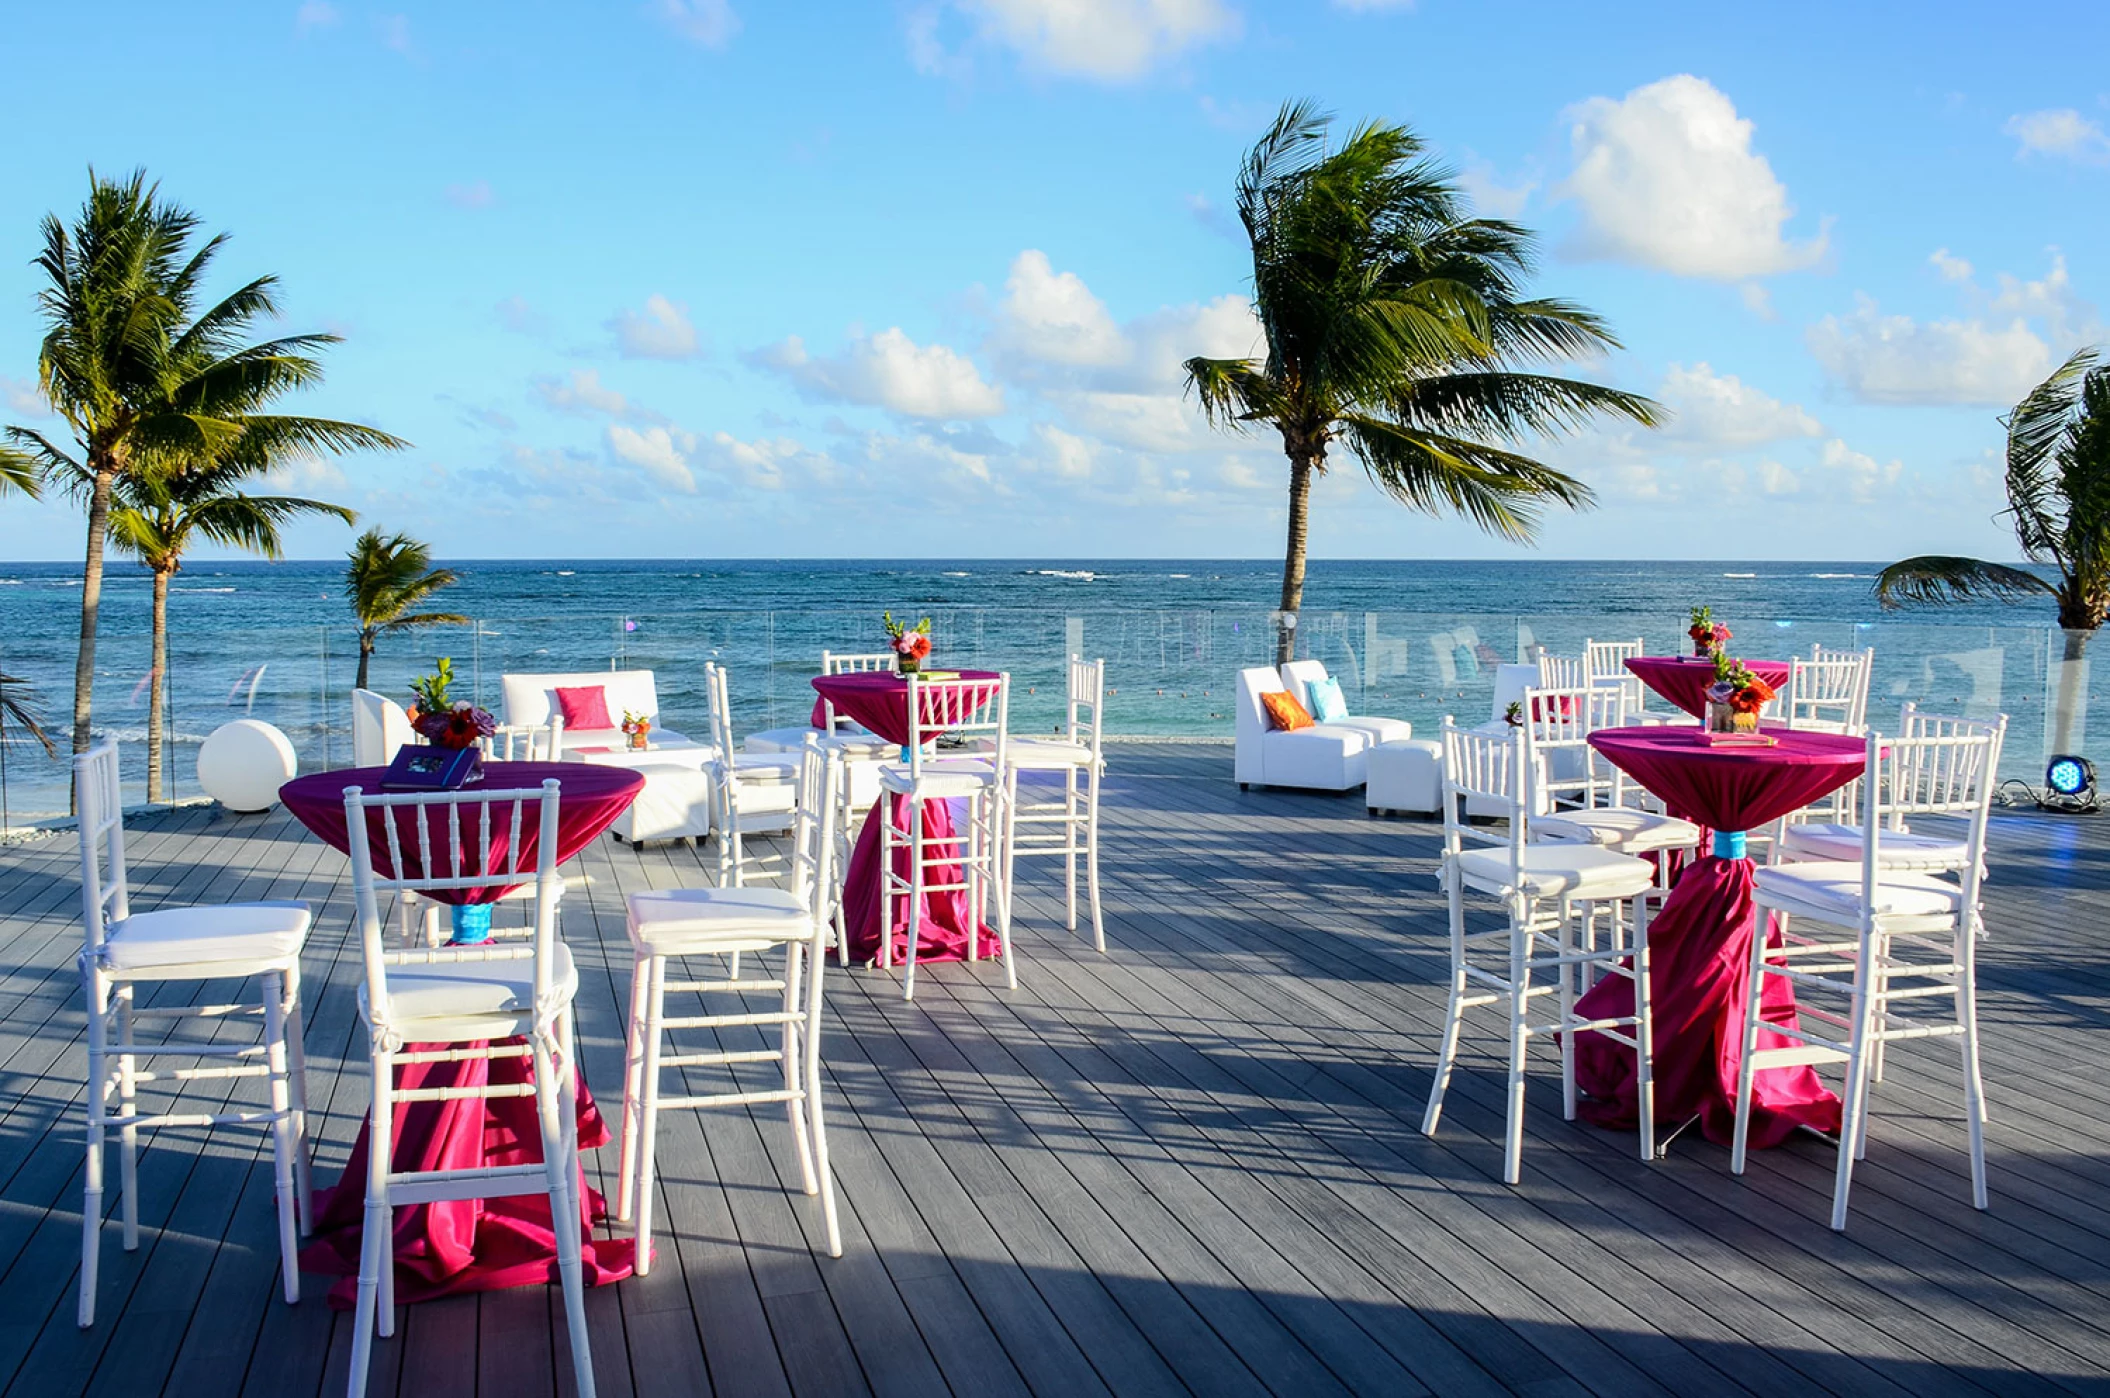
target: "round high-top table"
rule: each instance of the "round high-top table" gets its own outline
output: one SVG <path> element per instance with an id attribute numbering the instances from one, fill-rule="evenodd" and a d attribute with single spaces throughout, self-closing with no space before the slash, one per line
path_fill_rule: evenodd
<path id="1" fill-rule="evenodd" d="M 556 1241 L 546 1194 L 400 1206 L 394 1218 L 395 1299 L 406 1304 L 464 1292 L 556 1281 Z M 540 1135 L 532 1096 L 400 1102 L 394 1108 L 392 1161 L 403 1170 L 467 1169 L 540 1162 Z M 538 799 L 545 779 L 560 781 L 558 863 L 568 859 L 608 828 L 643 788 L 643 775 L 632 770 L 575 763 L 485 763 L 483 780 L 465 792 L 531 790 Z M 359 1265 L 371 1122 L 363 1122 L 338 1184 L 318 1192 L 315 1231 L 300 1260 L 303 1269 L 341 1276 L 328 1297 L 333 1308 L 351 1309 Z M 294 817 L 339 851 L 349 848 L 343 791 L 355 786 L 379 795 L 384 767 L 338 770 L 299 777 L 280 788 L 280 798 Z M 504 1058 L 399 1065 L 398 1090 L 527 1083 L 530 1059 Z M 633 1271 L 632 1240 L 594 1240 L 591 1224 L 606 1217 L 605 1200 L 590 1184 L 581 1190 L 584 1277 L 591 1286 L 621 1280 Z M 577 1121 L 581 1149 L 604 1145 L 611 1137 L 580 1072 Z M 382 820 L 385 808 L 368 811 L 370 845 L 378 875 L 393 878 Z M 436 890 L 420 896 L 451 903 L 494 901 L 503 890 Z M 533 869 L 540 832 L 535 821 L 523 818 L 521 864 Z M 406 866 L 416 860 L 413 817 L 395 807 Z M 503 854 L 510 832 L 493 819 L 493 856 Z M 478 831 L 463 817 L 464 851 L 479 848 Z"/>
<path id="2" fill-rule="evenodd" d="M 843 961 L 876 962 L 884 935 L 892 938 L 894 960 L 907 958 L 909 911 L 907 898 L 896 900 L 890 927 L 883 927 L 884 903 L 880 863 L 881 825 L 885 811 L 901 817 L 901 798 L 887 796 L 872 808 L 861 828 L 844 878 L 843 911 L 846 934 Z M 812 687 L 843 717 L 853 719 L 888 743 L 906 744 L 910 737 L 907 678 L 887 672 L 863 672 L 814 677 Z M 997 935 L 978 920 L 963 889 L 926 894 L 917 953 L 919 962 L 969 959 L 970 946 L 983 960 L 1001 955 Z M 955 827 L 951 802 L 944 800 L 925 801 L 922 824 L 926 840 L 950 838 Z M 939 884 L 959 882 L 958 865 L 932 864 L 926 881 Z M 908 849 L 895 850 L 895 870 L 904 880 L 910 876 Z M 998 672 L 960 671 L 961 679 L 997 681 Z"/>
<path id="3" fill-rule="evenodd" d="M 1723 1145 L 1731 1142 L 1752 937 L 1757 934 L 1752 897 L 1756 871 L 1746 852 L 1746 832 L 1819 799 L 1862 774 L 1866 746 L 1860 738 L 1820 732 L 1768 730 L 1774 746 L 1717 746 L 1697 729 L 1653 726 L 1604 729 L 1589 735 L 1590 745 L 1663 801 L 1671 813 L 1713 830 L 1711 851 L 1684 870 L 1648 926 L 1657 1121 L 1676 1125 L 1698 1116 L 1705 1136 Z M 1749 1142 L 1760 1147 L 1778 1144 L 1800 1125 L 1835 1133 L 1840 1123 L 1840 1102 L 1806 1065 L 1763 1070 L 1755 1076 Z M 1637 1110 L 1634 1051 L 1593 1032 L 1576 1035 L 1576 1072 L 1587 1117 L 1606 1125 L 1632 1128 Z M 1576 1013 L 1591 1018 L 1632 1014 L 1632 981 L 1608 976 L 1580 999 Z M 1784 977 L 1767 979 L 1761 1014 L 1770 1023 L 1793 1023 L 1796 1012 L 1792 989 Z M 1761 1029 L 1760 1047 L 1785 1046 L 1786 1038 Z"/>
<path id="4" fill-rule="evenodd" d="M 1634 657 L 1624 661 L 1626 668 L 1661 697 L 1693 717 L 1705 717 L 1706 689 L 1715 682 L 1715 669 L 1712 659 L 1689 657 Z M 1784 690 L 1792 674 L 1789 662 L 1765 660 L 1743 660 L 1744 666 L 1774 690 Z"/>

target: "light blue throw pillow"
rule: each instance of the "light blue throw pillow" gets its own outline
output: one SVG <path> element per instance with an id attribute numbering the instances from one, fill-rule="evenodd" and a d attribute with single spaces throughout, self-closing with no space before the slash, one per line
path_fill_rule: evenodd
<path id="1" fill-rule="evenodd" d="M 1307 688 L 1310 711 L 1317 722 L 1323 723 L 1339 721 L 1350 717 L 1338 678 L 1329 677 L 1324 679 L 1308 681 Z"/>

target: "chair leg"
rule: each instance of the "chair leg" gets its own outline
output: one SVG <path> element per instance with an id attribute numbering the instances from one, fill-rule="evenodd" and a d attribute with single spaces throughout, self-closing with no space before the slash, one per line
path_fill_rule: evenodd
<path id="1" fill-rule="evenodd" d="M 1767 972 L 1765 956 L 1772 917 L 1771 910 L 1761 903 L 1754 907 L 1754 933 L 1747 971 L 1747 985 L 1743 1009 L 1742 1048 L 1739 1068 L 1730 1166 L 1733 1174 L 1742 1175 L 1746 1164 L 1750 1116 L 1753 1106 L 1756 1055 L 1763 1000 L 1763 978 Z M 1785 921 L 1783 917 L 1782 932 L 1785 937 Z"/>
<path id="2" fill-rule="evenodd" d="M 393 1255 L 393 1226 L 394 1206 L 387 1186 L 393 1167 L 393 1096 L 395 1085 L 395 1064 L 390 1057 L 385 1063 L 385 1096 L 378 1091 L 373 1105 L 370 1137 L 378 1164 L 370 1163 L 368 1205 L 363 1227 L 375 1227 L 375 1201 L 378 1197 L 380 1246 L 380 1267 L 377 1278 L 377 1300 L 376 1333 L 385 1339 L 395 1333 L 395 1285 Z M 378 1196 L 372 1183 L 377 1177 L 381 1182 Z M 382 1113 L 385 1108 L 387 1114 L 384 1126 Z"/>
<path id="3" fill-rule="evenodd" d="M 1438 1128 L 1443 1100 L 1451 1075 L 1458 1047 L 1466 990 L 1466 979 L 1462 956 L 1463 911 L 1461 894 L 1453 887 L 1448 898 L 1451 927 L 1452 955 L 1451 982 L 1438 1058 L 1421 1129 L 1425 1135 L 1433 1135 Z"/>
<path id="4" fill-rule="evenodd" d="M 1960 919 L 1957 962 L 1961 968 L 1956 993 L 1957 1012 L 1959 1021 L 1968 1137 L 1971 1164 L 1973 1207 L 1982 1210 L 1989 1206 L 1984 1141 L 1986 1114 L 1980 1059 L 1975 981 L 1975 918 Z"/>
<path id="5" fill-rule="evenodd" d="M 1009 915 L 1015 890 L 1017 825 L 1017 814 L 1022 776 L 1020 769 L 1014 767 L 1004 775 L 1006 795 L 1003 819 L 1003 867 L 1002 884 L 1005 915 Z"/>
<path id="6" fill-rule="evenodd" d="M 1656 1159 L 1654 1110 L 1655 1104 L 1653 1065 L 1653 1008 L 1647 928 L 1647 896 L 1634 898 L 1632 911 L 1633 943 L 1631 963 L 1634 973 L 1635 1027 L 1637 1066 L 1637 1109 L 1640 1158 L 1647 1162 Z"/>
<path id="7" fill-rule="evenodd" d="M 582 1233 L 587 1226 L 582 1163 L 577 1125 L 578 1060 L 576 1056 L 574 1010 L 569 1004 L 554 1020 L 557 1043 L 559 1078 L 557 1087 L 560 1124 L 559 1140 L 565 1157 L 562 1178 L 569 1196 L 567 1216 Z"/>
<path id="8" fill-rule="evenodd" d="M 999 953 L 1005 972 L 1007 989 L 1015 990 L 1017 986 L 1017 970 L 1011 932 L 1011 897 L 1007 886 L 995 910 L 999 945 Z M 988 794 L 992 804 L 990 815 L 992 829 L 1013 820 L 1013 808 L 1009 802 L 1003 800 L 1004 788 L 996 785 Z M 975 939 L 980 939 L 980 927 L 978 923 L 974 930 Z"/>
<path id="9" fill-rule="evenodd" d="M 653 1194 L 660 1071 L 666 958 L 651 955 L 643 963 L 647 984 L 644 1012 L 644 1038 L 640 1108 L 640 1133 L 635 1173 L 634 1208 L 635 1270 L 639 1276 L 648 1275 L 651 1267 Z"/>
<path id="10" fill-rule="evenodd" d="M 924 900 L 923 802 L 912 798 L 906 798 L 910 807 L 907 824 L 910 866 L 908 924 L 909 935 L 904 983 L 904 999 L 912 1001 Z M 976 938 L 978 928 L 970 931 L 970 943 Z"/>
<path id="11" fill-rule="evenodd" d="M 807 1195 L 815 1195 L 819 1186 L 808 1120 L 807 1102 L 798 1097 L 788 1097 L 786 1106 L 802 1173 L 802 1188 Z M 811 1032 L 811 1024 L 788 1018 L 783 1027 L 781 1047 L 784 1090 L 788 1093 L 800 1093 L 803 1083 L 803 1060 L 802 1031 Z M 801 999 L 801 980 L 805 943 L 794 941 L 786 944 L 782 1011 L 788 1016 L 806 1011 Z M 818 978 L 817 964 L 812 974 Z"/>
<path id="12" fill-rule="evenodd" d="M 1578 945 L 1575 935 L 1575 921 L 1564 906 L 1559 919 L 1558 949 L 1563 961 L 1559 968 L 1557 1003 L 1560 1022 L 1563 1027 L 1559 1037 L 1563 1091 L 1564 1119 L 1571 1121 L 1576 1117 L 1579 1097 L 1575 1074 L 1574 1033 L 1566 1027 L 1575 1016 L 1577 969 L 1575 963 L 1564 959 L 1577 953 Z M 1582 917 L 1593 951 L 1595 904 L 1584 903 Z"/>
<path id="13" fill-rule="evenodd" d="M 565 1103 L 576 1095 L 567 1091 L 568 1069 L 560 1075 L 553 1062 L 550 1043 L 540 1032 L 532 1036 L 538 1113 L 553 1220 L 559 1268 L 576 1387 L 580 1398 L 592 1398 L 595 1390 L 584 1308 L 581 1224 L 572 1187 L 565 1177 L 571 1168 L 573 1151 L 565 1140 L 567 1122 L 574 1140 L 577 1128 Z"/>
<path id="14" fill-rule="evenodd" d="M 1099 849 L 1101 773 L 1095 766 L 1089 774 L 1086 807 L 1087 832 L 1086 857 L 1087 894 L 1096 950 L 1102 953 L 1106 950 L 1101 903 Z"/>
<path id="15" fill-rule="evenodd" d="M 628 1022 L 626 1028 L 626 1058 L 615 1219 L 621 1223 L 632 1219 L 635 1200 L 635 1178 L 639 1141 L 640 1114 L 642 1110 L 641 1091 L 644 1058 L 645 998 L 649 984 L 648 960 L 640 954 L 634 960 Z"/>
<path id="16" fill-rule="evenodd" d="M 126 1051 L 120 1054 L 118 1062 L 121 1113 L 128 1121 L 120 1130 L 120 1152 L 122 1247 L 128 1253 L 138 1248 L 137 1155 L 138 1128 L 129 1121 L 137 1114 L 137 1056 Z M 135 989 L 130 983 L 117 987 L 115 1007 L 120 1044 L 130 1045 L 134 1042 L 135 1026 L 133 1015 Z"/>
<path id="17" fill-rule="evenodd" d="M 109 1005 L 108 983 L 99 971 L 91 967 L 84 970 L 84 998 L 87 1004 L 88 1075 L 85 1096 L 86 1121 L 81 1266 L 77 1318 L 80 1328 L 93 1326 L 99 1266 L 99 1237 L 102 1220 L 104 1172 L 104 1126 L 110 1085 L 105 1051 Z"/>
<path id="18" fill-rule="evenodd" d="M 376 1048 L 370 1056 L 374 1102 L 369 1129 L 369 1156 L 359 1275 L 357 1281 L 348 1388 L 349 1398 L 364 1398 L 373 1341 L 380 1324 L 380 1290 L 383 1273 L 392 1266 L 392 1251 L 385 1226 L 391 1116 L 389 1088 L 393 1067 L 388 1054 Z"/>
<path id="19" fill-rule="evenodd" d="M 1862 938 L 1863 973 L 1855 988 L 1837 1164 L 1835 1175 L 1835 1188 L 1830 1227 L 1835 1231 L 1845 1230 L 1853 1166 L 1864 1151 L 1865 1113 L 1869 1068 L 1868 1037 L 1873 1015 L 1873 1000 L 1866 983 L 1869 938 Z"/>
<path id="20" fill-rule="evenodd" d="M 1503 1179 L 1511 1186 L 1520 1183 L 1524 1108 L 1529 1031 L 1528 1021 L 1530 978 L 1527 928 L 1532 909 L 1527 907 L 1512 912 L 1509 1009 L 1510 1020 Z"/>
<path id="21" fill-rule="evenodd" d="M 271 1110 L 275 1200 L 278 1216 L 283 1291 L 288 1304 L 298 1303 L 300 1292 L 298 1263 L 298 1215 L 294 1158 L 297 1142 L 286 1040 L 284 975 L 276 973 L 264 976 L 266 1065 Z"/>
<path id="22" fill-rule="evenodd" d="M 286 1036 L 294 1117 L 295 1171 L 295 1191 L 299 1229 L 303 1237 L 310 1235 L 314 1227 L 312 1164 L 308 1132 L 308 1099 L 304 1036 L 304 1016 L 299 962 L 297 956 L 288 963 L 286 975 Z"/>
<path id="23" fill-rule="evenodd" d="M 824 1123 L 820 1047 L 821 1029 L 824 1004 L 822 985 L 825 957 L 816 944 L 806 1002 L 804 1062 L 805 1105 L 809 1119 L 814 1168 L 818 1183 L 829 1254 L 832 1258 L 843 1255 L 831 1163 L 828 1156 Z"/>
<path id="24" fill-rule="evenodd" d="M 1078 796 L 1075 767 L 1064 767 L 1064 876 L 1066 929 L 1074 935 L 1077 924 L 1077 840 Z"/>

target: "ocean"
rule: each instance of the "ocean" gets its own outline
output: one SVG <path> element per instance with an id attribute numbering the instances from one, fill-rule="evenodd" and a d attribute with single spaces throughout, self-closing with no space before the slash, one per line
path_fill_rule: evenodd
<path id="1" fill-rule="evenodd" d="M 1017 727 L 1044 731 L 1060 718 L 1060 659 L 1072 649 L 1110 659 L 1109 731 L 1138 735 L 1228 736 L 1236 669 L 1271 662 L 1280 560 L 982 560 L 452 561 L 462 580 L 434 602 L 475 622 L 383 638 L 371 686 L 396 695 L 439 654 L 451 656 L 470 693 L 495 707 L 503 672 L 653 668 L 668 725 L 702 733 L 701 664 L 713 658 L 730 668 L 740 730 L 801 720 L 822 650 L 881 650 L 880 613 L 934 618 L 937 663 L 1013 671 Z M 2057 657 L 2048 608 L 1981 605 L 1885 614 L 1871 592 L 1877 565 L 1866 562 L 1583 562 L 1315 560 L 1310 566 L 1298 646 L 1347 678 L 1354 706 L 1433 728 L 1443 712 L 1484 719 L 1494 664 L 1526 657 L 1537 643 L 1572 654 L 1584 639 L 1645 638 L 1653 651 L 1681 645 L 1688 607 L 1706 603 L 1738 633 L 1731 651 L 1775 658 L 1816 645 L 1877 647 L 1879 709 L 1908 697 L 1970 711 L 2010 711 L 2036 737 L 2008 745 L 2025 771 L 2042 745 L 2046 665 Z M 338 560 L 272 562 L 196 561 L 178 574 L 170 595 L 172 770 L 178 795 L 194 794 L 194 746 L 221 721 L 247 715 L 273 721 L 292 737 L 305 769 L 345 764 L 356 641 Z M 0 670 L 31 682 L 63 750 L 78 619 L 76 564 L 0 564 Z M 144 734 L 151 590 L 143 568 L 115 561 L 107 571 L 98 659 L 97 724 L 137 749 Z M 6 813 L 14 821 L 64 808 L 64 768 L 19 739 L 6 745 Z"/>

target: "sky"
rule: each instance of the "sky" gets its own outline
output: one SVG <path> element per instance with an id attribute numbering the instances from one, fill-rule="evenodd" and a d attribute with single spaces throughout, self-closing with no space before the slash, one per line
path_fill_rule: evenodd
<path id="1" fill-rule="evenodd" d="M 1286 474 L 1278 440 L 1210 429 L 1181 389 L 1181 359 L 1260 352 L 1231 190 L 1240 158 L 1286 99 L 1311 98 L 1340 120 L 1405 122 L 1453 169 L 1480 209 L 1539 231 L 1538 292 L 1577 300 L 1606 316 L 1625 348 L 1573 371 L 1655 396 L 1675 412 L 1660 432 L 1609 427 L 1531 448 L 1594 487 L 1598 508 L 1547 519 L 1536 551 L 1552 558 L 1887 558 L 1928 551 L 2015 556 L 2001 519 L 1999 414 L 2081 345 L 2104 342 L 2110 285 L 2110 11 L 2098 3 L 1986 6 L 1801 5 L 1476 5 L 1447 0 L 668 0 L 598 4 L 281 0 L 261 4 L 98 4 L 92 66 L 76 9 L 17 6 L 5 25 L 12 106 L 38 117 L 11 142 L 0 187 L 0 420 L 57 430 L 35 395 L 38 220 L 78 210 L 89 171 L 145 170 L 227 242 L 218 287 L 269 272 L 282 279 L 283 331 L 342 334 L 301 409 L 381 425 L 413 449 L 302 466 L 280 482 L 428 540 L 442 557 L 1266 557 L 1281 552 Z M 1390 504 L 1337 451 L 1313 501 L 1316 557 L 1527 557 L 1530 551 Z M 81 518 L 69 504 L 0 499 L 0 557 L 77 558 Z M 294 557 L 340 554 L 350 531 L 318 522 L 292 531 Z"/>

